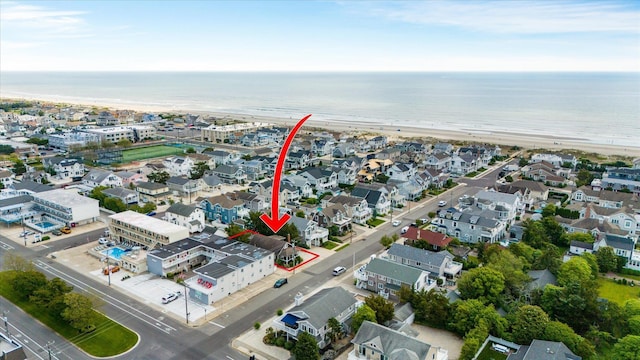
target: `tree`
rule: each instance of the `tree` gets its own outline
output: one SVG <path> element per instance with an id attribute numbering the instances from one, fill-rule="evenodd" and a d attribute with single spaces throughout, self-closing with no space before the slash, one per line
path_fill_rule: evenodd
<path id="1" fill-rule="evenodd" d="M 528 219 L 523 222 L 524 231 L 522 237 L 523 242 L 535 248 L 539 249 L 544 247 L 549 242 L 549 238 L 544 227 L 541 222 Z"/>
<path id="2" fill-rule="evenodd" d="M 565 231 L 563 227 L 556 221 L 554 217 L 544 217 L 541 221 L 548 239 L 554 244 L 558 246 L 567 246 L 570 244 L 566 242 L 566 238 L 564 237 Z"/>
<path id="3" fill-rule="evenodd" d="M 591 243 L 595 242 L 593 237 L 590 233 L 574 232 L 572 233 L 566 233 L 565 236 L 566 237 L 565 241 L 568 245 L 572 241 L 579 241 L 587 243 Z"/>
<path id="4" fill-rule="evenodd" d="M 386 235 L 384 235 L 380 240 L 380 244 L 386 248 L 388 249 L 393 243 L 394 242 L 392 238 L 390 236 Z"/>
<path id="5" fill-rule="evenodd" d="M 196 151 L 193 147 L 190 147 L 186 149 L 185 152 L 185 153 L 189 154 L 193 154 L 197 152 Z"/>
<path id="6" fill-rule="evenodd" d="M 373 309 L 371 309 L 368 305 L 364 304 L 357 308 L 352 318 L 352 328 L 354 333 L 357 333 L 360 327 L 364 321 L 368 321 L 376 323 L 376 314 Z"/>
<path id="7" fill-rule="evenodd" d="M 560 286 L 564 286 L 571 283 L 582 284 L 588 281 L 593 281 L 592 270 L 588 263 L 584 258 L 578 257 L 572 257 L 571 259 L 560 266 L 557 277 L 557 281 Z"/>
<path id="8" fill-rule="evenodd" d="M 542 340 L 562 342 L 573 352 L 585 359 L 595 355 L 595 350 L 592 344 L 578 334 L 566 324 L 556 321 L 548 322 L 543 334 L 540 339 Z"/>
<path id="9" fill-rule="evenodd" d="M 157 183 L 166 184 L 166 183 L 170 177 L 169 173 L 165 171 L 162 171 L 158 172 L 154 172 L 150 174 L 147 176 L 150 181 L 153 182 Z"/>
<path id="10" fill-rule="evenodd" d="M 524 305 L 516 311 L 514 320 L 512 324 L 512 330 L 513 338 L 516 343 L 526 345 L 530 344 L 532 340 L 541 338 L 549 322 L 549 317 L 540 307 L 532 305 Z"/>
<path id="11" fill-rule="evenodd" d="M 416 320 L 423 322 L 433 327 L 444 328 L 450 311 L 450 306 L 448 298 L 441 292 L 433 289 L 427 292 L 423 290 L 412 295 L 411 304 L 415 311 Z M 405 286 L 404 288 L 409 288 Z"/>
<path id="12" fill-rule="evenodd" d="M 11 285 L 15 293 L 22 299 L 27 299 L 38 289 L 46 285 L 47 281 L 45 275 L 40 272 L 32 270 L 17 272 L 14 277 L 11 281 Z"/>
<path id="13" fill-rule="evenodd" d="M 32 262 L 22 257 L 13 251 L 7 251 L 4 256 L 3 261 L 3 270 L 12 270 L 20 272 L 35 271 L 35 267 Z"/>
<path id="14" fill-rule="evenodd" d="M 505 279 L 504 275 L 494 269 L 487 267 L 480 267 L 471 270 L 461 276 L 458 282 L 458 288 L 463 299 L 478 299 L 484 303 L 497 303 L 500 295 L 505 287 Z"/>
<path id="15" fill-rule="evenodd" d="M 115 212 L 118 213 L 122 212 L 127 210 L 127 206 L 121 199 L 117 198 L 108 197 L 104 199 L 103 205 L 105 208 Z"/>
<path id="16" fill-rule="evenodd" d="M 334 341 L 342 336 L 343 329 L 342 326 L 338 320 L 333 317 L 328 320 L 329 331 L 329 335 L 331 339 L 331 341 Z"/>
<path id="17" fill-rule="evenodd" d="M 522 258 L 518 258 L 511 252 L 500 248 L 499 251 L 493 252 L 485 256 L 485 262 L 487 263 L 487 267 L 494 269 L 504 276 L 505 292 L 515 298 L 517 298 L 525 284 L 530 281 L 530 278 L 525 271 L 528 270 L 529 266 Z"/>
<path id="18" fill-rule="evenodd" d="M 376 314 L 376 320 L 378 324 L 384 324 L 389 321 L 393 319 L 394 313 L 394 308 L 393 303 L 388 301 L 380 295 L 374 295 L 372 294 L 365 299 L 365 304 L 369 306 Z"/>
<path id="19" fill-rule="evenodd" d="M 26 171 L 26 167 L 23 161 L 21 160 L 16 160 L 14 164 L 13 171 L 16 175 L 21 175 L 25 173 Z"/>
<path id="20" fill-rule="evenodd" d="M 597 260 L 597 262 L 600 272 L 605 273 L 616 270 L 618 261 L 617 256 L 614 252 L 613 248 L 608 246 L 604 246 L 606 247 L 601 247 L 597 250 L 595 255 Z"/>
<path id="21" fill-rule="evenodd" d="M 585 185 L 589 185 L 594 179 L 594 177 L 589 170 L 585 169 L 581 169 L 576 176 L 576 186 L 579 187 Z"/>
<path id="22" fill-rule="evenodd" d="M 190 179 L 195 180 L 195 179 L 199 179 L 203 177 L 205 172 L 211 169 L 210 168 L 205 162 L 196 162 L 190 172 Z"/>
<path id="23" fill-rule="evenodd" d="M 614 358 L 618 360 L 640 360 L 640 336 L 634 335 L 627 335 L 616 343 L 613 350 Z"/>
<path id="24" fill-rule="evenodd" d="M 119 147 L 127 148 L 131 146 L 132 144 L 132 142 L 128 139 L 121 139 L 115 144 Z"/>
<path id="25" fill-rule="evenodd" d="M 13 153 L 15 150 L 12 146 L 8 145 L 0 145 L 0 154 L 8 155 Z"/>
<path id="26" fill-rule="evenodd" d="M 48 281 L 46 285 L 34 291 L 34 292 L 30 297 L 30 301 L 47 308 L 51 314 L 57 315 L 59 316 L 64 309 L 65 305 L 64 302 L 64 295 L 71 292 L 73 290 L 73 286 L 68 285 L 65 281 L 59 278 L 55 278 Z"/>
<path id="27" fill-rule="evenodd" d="M 466 334 L 475 327 L 484 311 L 487 307 L 480 301 L 476 299 L 469 299 L 471 300 L 458 301 L 453 304 L 450 312 L 451 316 L 447 319 L 448 321 L 447 328 L 452 331 L 453 331 L 462 336 Z M 494 308 L 492 305 L 488 307 Z"/>
<path id="28" fill-rule="evenodd" d="M 316 341 L 313 336 L 306 332 L 300 332 L 296 344 L 291 352 L 296 360 L 316 360 L 320 358 L 318 346 Z"/>
<path id="29" fill-rule="evenodd" d="M 594 254 L 586 252 L 585 252 L 579 256 L 584 259 L 588 264 L 591 270 L 591 274 L 593 279 L 597 279 L 599 272 L 599 267 L 598 263 L 597 258 Z"/>
<path id="30" fill-rule="evenodd" d="M 68 293 L 64 295 L 64 303 L 66 307 L 61 314 L 63 319 L 69 323 L 74 328 L 82 332 L 86 332 L 95 327 L 94 323 L 96 318 L 94 310 L 93 311 L 91 300 L 85 296 L 75 293 Z"/>
<path id="31" fill-rule="evenodd" d="M 236 224 L 229 224 L 226 229 L 226 232 L 230 238 L 237 235 L 247 230 L 244 229 Z M 251 235 L 251 233 L 247 232 L 244 233 L 244 234 L 237 236 L 237 240 L 244 242 L 248 242 Z"/>
<path id="32" fill-rule="evenodd" d="M 295 214 L 296 217 L 301 218 L 305 218 L 305 214 L 303 210 L 298 210 Z"/>
<path id="33" fill-rule="evenodd" d="M 542 214 L 541 214 L 543 218 L 551 217 L 555 216 L 556 211 L 556 207 L 555 205 L 550 203 L 545 206 L 542 211 Z"/>
<path id="34" fill-rule="evenodd" d="M 523 167 L 527 165 L 528 165 L 528 161 L 525 157 L 521 157 L 519 160 L 519 164 L 518 162 L 519 167 Z"/>
<path id="35" fill-rule="evenodd" d="M 598 302 L 598 290 L 596 282 L 588 278 L 583 283 L 575 282 L 571 282 L 562 287 L 547 285 L 544 289 L 540 302 L 541 306 L 551 318 L 567 324 L 579 334 L 585 334 L 595 320 L 601 317 L 600 306 Z"/>

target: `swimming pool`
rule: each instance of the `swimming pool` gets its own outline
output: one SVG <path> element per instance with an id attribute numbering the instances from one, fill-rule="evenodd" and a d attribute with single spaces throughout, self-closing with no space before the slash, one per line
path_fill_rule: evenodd
<path id="1" fill-rule="evenodd" d="M 43 222 L 35 223 L 33 224 L 35 225 L 45 230 L 46 230 L 52 227 L 56 227 L 54 226 L 56 225 L 48 221 L 41 221 Z"/>
<path id="2" fill-rule="evenodd" d="M 121 258 L 122 254 L 129 251 L 128 249 L 124 249 L 120 247 L 114 247 L 101 251 L 101 252 L 104 256 L 108 256 L 113 259 L 119 261 Z"/>

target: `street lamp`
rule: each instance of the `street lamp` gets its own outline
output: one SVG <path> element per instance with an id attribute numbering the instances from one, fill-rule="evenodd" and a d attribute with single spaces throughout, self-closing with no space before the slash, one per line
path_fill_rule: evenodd
<path id="1" fill-rule="evenodd" d="M 188 310 L 188 294 L 186 282 L 183 282 L 184 289 L 185 293 L 184 295 L 185 301 L 185 310 L 186 324 L 189 324 L 189 314 L 190 314 Z"/>

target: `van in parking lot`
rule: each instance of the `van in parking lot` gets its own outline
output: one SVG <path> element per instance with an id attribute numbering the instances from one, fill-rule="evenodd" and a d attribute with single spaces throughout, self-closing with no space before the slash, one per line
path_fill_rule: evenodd
<path id="1" fill-rule="evenodd" d="M 162 302 L 163 304 L 167 304 L 177 299 L 183 294 L 179 291 L 178 291 L 174 293 L 170 293 L 162 297 Z"/>

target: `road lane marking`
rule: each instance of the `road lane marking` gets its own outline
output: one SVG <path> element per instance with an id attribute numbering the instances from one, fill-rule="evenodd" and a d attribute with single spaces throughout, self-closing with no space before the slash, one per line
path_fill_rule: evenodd
<path id="1" fill-rule="evenodd" d="M 34 264 L 53 275 L 61 278 L 65 277 L 78 283 L 73 285 L 75 285 L 85 291 L 90 292 L 86 289 L 90 289 L 99 294 L 102 295 L 104 300 L 116 308 L 121 310 L 138 319 L 168 334 L 176 329 L 165 323 L 157 324 L 157 320 L 144 312 L 133 307 L 120 300 L 109 295 L 89 285 L 74 277 L 52 267 L 41 261 L 38 261 Z M 82 286 L 78 285 L 77 284 L 81 284 Z"/>
<path id="2" fill-rule="evenodd" d="M 220 327 L 224 329 L 226 327 L 222 325 L 214 322 L 212 321 L 208 322 L 213 325 L 219 326 Z"/>
<path id="3" fill-rule="evenodd" d="M 0 242 L 0 247 L 4 248 L 6 250 L 10 250 L 14 249 L 14 247 L 1 241 Z"/>

